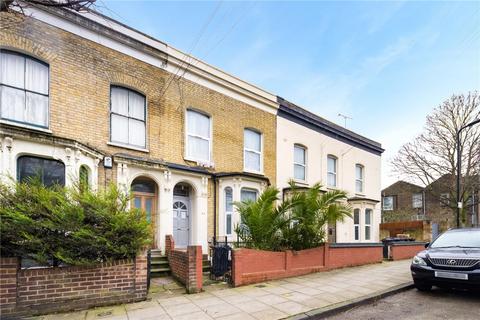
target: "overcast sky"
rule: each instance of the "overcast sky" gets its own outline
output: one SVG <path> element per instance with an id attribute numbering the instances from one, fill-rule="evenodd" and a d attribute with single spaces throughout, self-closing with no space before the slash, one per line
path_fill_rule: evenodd
<path id="1" fill-rule="evenodd" d="M 407 1 L 401 2 L 327 2 L 323 1 L 309 2 L 230 2 L 98 1 L 102 12 L 171 45 L 273 93 L 288 99 L 330 120 L 343 125 L 343 121 L 338 112 L 352 117 L 347 123 L 348 128 L 382 143 L 386 151 L 382 157 L 382 188 L 398 179 L 390 173 L 389 161 L 401 146 L 421 131 L 427 114 L 452 94 L 463 93 L 480 88 L 480 1 L 456 2 Z"/>

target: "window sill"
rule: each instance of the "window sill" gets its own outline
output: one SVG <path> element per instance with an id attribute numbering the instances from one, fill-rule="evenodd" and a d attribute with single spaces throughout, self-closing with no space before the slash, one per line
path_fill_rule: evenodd
<path id="1" fill-rule="evenodd" d="M 244 167 L 243 172 L 246 173 L 247 173 L 259 175 L 264 175 L 264 172 L 262 171 L 258 171 L 246 169 Z"/>
<path id="2" fill-rule="evenodd" d="M 10 125 L 13 126 L 27 129 L 42 132 L 52 134 L 52 131 L 47 128 L 44 128 L 26 124 L 20 123 L 13 121 L 6 120 L 2 119 L 0 122 L 2 124 Z"/>
<path id="3" fill-rule="evenodd" d="M 119 143 L 111 142 L 107 142 L 107 145 L 118 147 L 122 148 L 129 149 L 146 153 L 149 153 L 149 150 L 147 149 L 133 146 Z"/>
<path id="4" fill-rule="evenodd" d="M 363 193 L 355 193 L 355 196 L 364 197 L 365 197 L 367 196 Z"/>
<path id="5" fill-rule="evenodd" d="M 199 166 L 211 168 L 214 168 L 214 163 L 209 161 L 201 160 L 193 158 L 188 157 L 184 157 L 184 160 L 187 161 L 194 162 Z"/>
<path id="6" fill-rule="evenodd" d="M 341 189 L 337 186 L 328 186 L 325 188 L 329 191 L 337 191 Z"/>
<path id="7" fill-rule="evenodd" d="M 303 180 L 293 179 L 293 180 L 296 185 L 303 186 L 307 186 L 308 188 L 309 184 L 307 181 Z"/>

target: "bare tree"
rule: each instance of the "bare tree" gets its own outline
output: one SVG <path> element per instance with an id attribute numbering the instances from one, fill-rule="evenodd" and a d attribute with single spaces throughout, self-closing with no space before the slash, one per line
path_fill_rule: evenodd
<path id="1" fill-rule="evenodd" d="M 0 11 L 19 11 L 23 13 L 24 9 L 32 5 L 36 6 L 40 6 L 62 8 L 68 8 L 77 11 L 81 11 L 86 10 L 92 6 L 97 0 L 0 0 Z"/>
<path id="2" fill-rule="evenodd" d="M 411 142 L 404 144 L 391 162 L 394 172 L 407 180 L 427 186 L 441 177 L 444 190 L 448 190 L 449 198 L 445 197 L 440 194 L 434 195 L 446 206 L 456 209 L 456 188 L 455 184 L 457 159 L 456 154 L 457 147 L 460 148 L 462 161 L 461 186 L 460 196 L 463 200 L 465 209 L 473 204 L 466 202 L 473 191 L 478 191 L 480 186 L 480 125 L 473 126 L 462 131 L 460 138 L 460 145 L 457 146 L 456 135 L 459 129 L 475 120 L 480 118 L 480 98 L 478 92 L 471 92 L 466 95 L 454 95 L 439 106 L 427 117 L 424 131 Z M 465 211 L 462 216 L 465 222 Z"/>

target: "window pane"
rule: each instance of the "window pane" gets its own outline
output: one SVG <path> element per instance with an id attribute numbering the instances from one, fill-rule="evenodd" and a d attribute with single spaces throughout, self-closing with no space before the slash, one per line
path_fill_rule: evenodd
<path id="1" fill-rule="evenodd" d="M 336 175 L 333 173 L 328 173 L 327 176 L 327 185 L 333 187 L 337 186 L 336 185 Z"/>
<path id="2" fill-rule="evenodd" d="M 26 95 L 26 103 L 25 122 L 31 123 L 37 125 L 47 127 L 48 125 L 48 97 L 38 94 L 27 92 Z"/>
<path id="3" fill-rule="evenodd" d="M 260 154 L 253 152 L 249 151 L 245 151 L 245 169 L 256 171 L 260 172 L 259 171 L 261 170 L 260 165 Z"/>
<path id="4" fill-rule="evenodd" d="M 363 167 L 360 165 L 356 165 L 356 179 L 361 180 L 363 179 Z"/>
<path id="5" fill-rule="evenodd" d="M 363 192 L 363 184 L 361 180 L 356 180 L 356 192 Z"/>
<path id="6" fill-rule="evenodd" d="M 226 234 L 229 235 L 232 233 L 232 216 L 231 214 L 227 214 L 226 217 Z"/>
<path id="7" fill-rule="evenodd" d="M 143 121 L 145 120 L 145 100 L 144 96 L 141 95 L 132 91 L 129 91 L 129 116 Z"/>
<path id="8" fill-rule="evenodd" d="M 305 167 L 297 164 L 294 164 L 294 178 L 298 180 L 305 180 Z"/>
<path id="9" fill-rule="evenodd" d="M 131 187 L 133 192 L 139 192 L 155 194 L 155 182 L 150 180 L 136 179 L 135 179 Z"/>
<path id="10" fill-rule="evenodd" d="M 371 227 L 369 226 L 365 226 L 365 240 L 370 240 L 370 231 Z"/>
<path id="11" fill-rule="evenodd" d="M 359 240 L 360 238 L 359 231 L 359 227 L 358 225 L 354 227 L 355 239 L 355 240 Z"/>
<path id="12" fill-rule="evenodd" d="M 383 210 L 393 210 L 393 197 L 391 196 L 385 196 L 387 197 L 383 197 Z"/>
<path id="13" fill-rule="evenodd" d="M 412 197 L 412 204 L 413 208 L 422 208 L 423 204 L 423 197 L 421 193 L 417 194 L 413 194 Z"/>
<path id="14" fill-rule="evenodd" d="M 209 141 L 201 138 L 190 136 L 188 138 L 188 144 L 187 155 L 190 157 L 201 160 L 208 161 L 209 161 Z"/>
<path id="15" fill-rule="evenodd" d="M 233 210 L 233 196 L 232 189 L 230 188 L 226 188 L 225 191 L 225 208 L 226 212 L 232 212 Z"/>
<path id="16" fill-rule="evenodd" d="M 207 116 L 197 112 L 189 110 L 187 113 L 187 127 L 188 133 L 200 136 L 206 138 L 210 138 L 210 118 Z"/>
<path id="17" fill-rule="evenodd" d="M 24 117 L 25 113 L 25 91 L 11 88 L 4 86 L 0 86 L 1 94 L 0 98 L 1 108 L 1 117 L 5 119 L 13 120 L 22 122 L 26 122 Z"/>
<path id="18" fill-rule="evenodd" d="M 129 142 L 128 131 L 128 118 L 126 117 L 121 116 L 113 114 L 111 116 L 111 140 L 114 142 L 127 143 Z"/>
<path id="19" fill-rule="evenodd" d="M 111 90 L 111 111 L 122 115 L 127 116 L 128 114 L 128 91 L 125 89 L 116 87 L 112 87 Z"/>
<path id="20" fill-rule="evenodd" d="M 150 198 L 145 198 L 145 208 L 146 218 L 147 222 L 151 222 L 152 206 L 152 202 L 154 201 Z"/>
<path id="21" fill-rule="evenodd" d="M 258 133 L 254 131 L 246 129 L 244 132 L 244 138 L 245 148 L 251 149 L 260 152 L 261 150 L 261 135 Z"/>
<path id="22" fill-rule="evenodd" d="M 26 58 L 25 83 L 25 88 L 28 90 L 47 95 L 48 93 L 48 86 L 49 82 L 48 67 L 44 64 L 32 59 Z"/>
<path id="23" fill-rule="evenodd" d="M 294 163 L 300 164 L 304 164 L 304 166 L 306 162 L 305 159 L 305 151 L 307 151 L 303 148 L 298 146 L 294 146 Z"/>
<path id="24" fill-rule="evenodd" d="M 359 224 L 360 220 L 360 211 L 359 209 L 355 209 L 354 212 L 354 224 Z"/>
<path id="25" fill-rule="evenodd" d="M 257 192 L 254 190 L 246 189 L 242 189 L 241 192 L 241 201 L 256 201 L 257 197 Z"/>
<path id="26" fill-rule="evenodd" d="M 370 209 L 366 209 L 365 212 L 365 224 L 370 225 L 371 223 L 371 216 L 372 210 Z"/>
<path id="27" fill-rule="evenodd" d="M 65 167 L 63 163 L 59 161 L 26 156 L 23 156 L 17 159 L 18 180 L 22 182 L 26 182 L 31 178 L 39 178 L 45 186 L 52 186 L 56 184 L 64 186 L 65 184 Z"/>
<path id="28" fill-rule="evenodd" d="M 2 51 L 0 54 L 1 55 L 0 62 L 0 79 L 1 83 L 20 88 L 24 89 L 25 63 L 25 58 L 21 55 L 9 53 Z"/>
<path id="29" fill-rule="evenodd" d="M 130 118 L 129 121 L 129 125 L 128 129 L 129 133 L 129 144 L 135 145 L 136 146 L 145 147 L 145 122 L 137 120 Z"/>
<path id="30" fill-rule="evenodd" d="M 327 168 L 328 172 L 331 172 L 336 173 L 336 159 L 332 157 L 328 157 L 327 164 Z"/>

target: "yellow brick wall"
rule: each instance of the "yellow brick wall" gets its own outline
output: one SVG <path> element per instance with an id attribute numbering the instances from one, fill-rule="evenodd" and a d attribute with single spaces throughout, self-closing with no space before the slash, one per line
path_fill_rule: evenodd
<path id="1" fill-rule="evenodd" d="M 275 115 L 261 110 L 185 79 L 172 82 L 165 93 L 161 95 L 170 75 L 165 71 L 131 57 L 41 22 L 32 18 L 10 13 L 0 13 L 0 47 L 15 50 L 29 54 L 47 62 L 50 68 L 50 129 L 54 135 L 77 140 L 107 154 L 124 153 L 151 159 L 160 159 L 178 164 L 195 165 L 184 160 L 184 117 L 186 108 L 191 107 L 201 110 L 211 115 L 213 123 L 213 155 L 212 159 L 215 164 L 214 172 L 243 172 L 243 128 L 254 128 L 263 133 L 263 143 L 264 173 L 273 184 L 276 178 L 276 124 Z M 148 153 L 107 145 L 109 138 L 109 106 L 110 88 L 112 84 L 129 87 L 143 93 L 147 100 L 147 143 Z M 116 166 L 112 170 L 99 167 L 99 184 L 104 185 L 108 181 L 116 180 Z M 213 186 L 211 182 L 209 188 L 208 229 L 211 238 L 213 230 Z"/>

